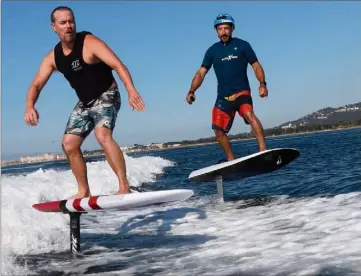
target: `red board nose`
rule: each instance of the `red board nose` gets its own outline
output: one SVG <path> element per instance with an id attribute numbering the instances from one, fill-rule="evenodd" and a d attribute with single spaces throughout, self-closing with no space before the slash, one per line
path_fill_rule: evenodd
<path id="1" fill-rule="evenodd" d="M 60 208 L 60 202 L 62 201 L 55 201 L 51 202 L 48 202 L 40 203 L 32 205 L 32 207 L 39 211 L 44 212 L 62 212 L 62 210 Z"/>

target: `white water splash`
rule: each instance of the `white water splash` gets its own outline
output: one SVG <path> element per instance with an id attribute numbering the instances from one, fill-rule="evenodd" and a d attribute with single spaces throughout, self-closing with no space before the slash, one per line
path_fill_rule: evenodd
<path id="1" fill-rule="evenodd" d="M 361 210 L 359 206 L 361 193 L 350 193 L 328 198 L 316 198 L 294 199 L 281 198 L 264 206 L 241 208 L 242 202 L 218 205 L 214 202 L 205 206 L 203 200 L 183 202 L 172 207 L 162 208 L 151 208 L 137 213 L 129 212 L 120 217 L 115 213 L 110 213 L 101 218 L 102 223 L 97 226 L 89 223 L 87 232 L 97 236 L 101 233 L 109 235 L 108 240 L 101 245 L 89 240 L 88 253 L 102 246 L 102 253 L 92 255 L 76 264 L 78 270 L 68 270 L 81 273 L 97 265 L 105 271 L 95 275 L 131 275 L 136 272 L 141 275 L 154 270 L 158 275 L 318 275 L 323 271 L 334 271 L 330 275 L 361 275 Z M 125 253 L 113 253 L 120 248 L 129 248 Z M 118 270 L 110 269 L 111 265 L 116 263 L 120 265 Z"/>
<path id="2" fill-rule="evenodd" d="M 82 248 L 87 257 L 71 260 L 57 260 L 51 253 L 44 257 L 38 257 L 43 263 L 38 262 L 27 267 L 14 263 L 14 255 L 36 254 L 67 251 L 69 247 L 68 216 L 42 213 L 32 209 L 30 205 L 43 199 L 51 200 L 62 199 L 76 191 L 71 172 L 39 171 L 24 177 L 8 177 L 3 179 L 3 192 L 2 209 L 3 227 L 2 231 L 4 262 L 3 269 L 4 275 L 28 275 L 36 271 L 64 272 L 73 275 L 145 275 L 150 274 L 162 276 L 175 275 L 209 275 L 222 276 L 239 275 L 270 276 L 361 275 L 361 193 L 340 194 L 334 197 L 289 198 L 282 197 L 265 205 L 254 206 L 246 208 L 244 201 L 230 202 L 220 205 L 210 195 L 167 206 L 117 212 L 90 213 L 82 217 Z M 164 168 L 174 164 L 161 158 L 145 157 L 141 158 L 126 158 L 131 186 L 138 186 L 145 182 L 153 181 Z M 110 193 L 116 190 L 116 180 L 106 162 L 96 162 L 89 165 L 91 187 L 97 192 Z"/>
<path id="3" fill-rule="evenodd" d="M 59 213 L 45 213 L 39 212 L 32 208 L 32 205 L 39 202 L 66 199 L 77 192 L 77 187 L 72 171 L 60 171 L 50 170 L 44 171 L 40 169 L 36 172 L 23 176 L 2 176 L 2 261 L 2 275 L 25 275 L 29 272 L 27 268 L 14 264 L 14 256 L 28 254 L 39 254 L 54 251 L 62 251 L 69 246 L 69 232 L 68 227 L 69 217 Z M 156 175 L 162 173 L 164 168 L 175 164 L 167 160 L 157 157 L 148 157 L 132 158 L 125 155 L 127 166 L 127 174 L 131 187 L 138 187 L 145 183 L 154 182 Z M 112 194 L 118 190 L 117 178 L 106 161 L 87 163 L 89 183 L 92 194 Z"/>

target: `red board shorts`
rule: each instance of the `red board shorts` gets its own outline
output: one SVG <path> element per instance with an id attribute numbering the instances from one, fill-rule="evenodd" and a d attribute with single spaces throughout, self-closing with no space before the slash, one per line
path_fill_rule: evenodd
<path id="1" fill-rule="evenodd" d="M 234 94 L 231 96 L 223 98 L 217 98 L 214 106 L 212 112 L 212 129 L 223 131 L 224 133 L 228 133 L 232 126 L 236 112 L 243 118 L 246 124 L 250 124 L 244 119 L 244 113 L 253 111 L 253 103 L 250 91 L 246 90 Z"/>

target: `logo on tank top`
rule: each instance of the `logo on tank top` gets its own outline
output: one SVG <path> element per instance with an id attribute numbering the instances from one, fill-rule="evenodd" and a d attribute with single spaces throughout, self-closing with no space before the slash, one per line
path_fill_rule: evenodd
<path id="1" fill-rule="evenodd" d="M 77 71 L 82 69 L 82 65 L 81 67 L 79 59 L 76 60 L 71 63 L 71 64 L 73 71 Z"/>

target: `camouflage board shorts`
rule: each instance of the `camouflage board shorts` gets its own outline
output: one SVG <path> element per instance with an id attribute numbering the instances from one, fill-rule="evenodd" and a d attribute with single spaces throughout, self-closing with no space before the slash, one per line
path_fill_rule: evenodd
<path id="1" fill-rule="evenodd" d="M 114 129 L 116 120 L 121 104 L 120 94 L 118 88 L 114 88 L 106 91 L 102 94 L 96 99 L 86 105 L 79 101 L 74 108 L 70 116 L 65 129 L 65 134 L 74 134 L 79 135 L 84 137 L 88 136 L 93 129 L 97 127 L 105 127 L 111 130 Z"/>

